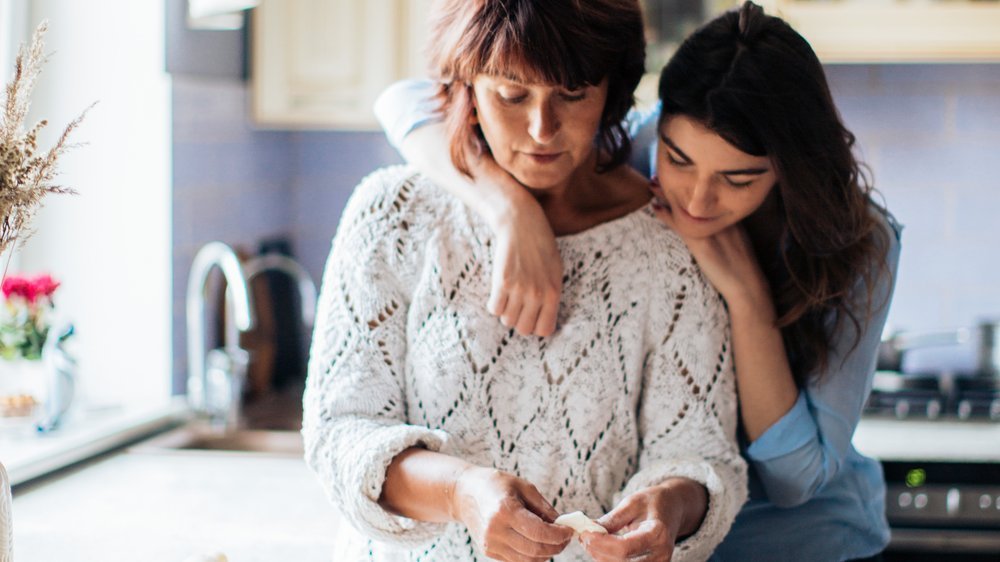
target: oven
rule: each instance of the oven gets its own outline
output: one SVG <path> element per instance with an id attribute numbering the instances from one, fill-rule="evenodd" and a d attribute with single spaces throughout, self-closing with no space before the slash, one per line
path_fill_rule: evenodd
<path id="1" fill-rule="evenodd" d="M 891 543 L 884 555 L 886 561 L 915 562 L 922 560 L 972 561 L 989 560 L 993 562 L 1000 560 L 1000 462 L 937 461 L 927 462 L 882 460 L 887 483 L 886 513 L 891 529 Z M 1000 448 L 1000 441 L 991 445 Z"/>
<path id="2" fill-rule="evenodd" d="M 886 513 L 891 529 L 891 542 L 884 555 L 886 562 L 946 561 L 951 562 L 989 561 L 1000 562 L 1000 385 L 993 373 L 951 371 L 932 375 L 925 370 L 921 373 L 879 372 L 853 442 L 859 451 L 881 461 L 887 484 Z"/>

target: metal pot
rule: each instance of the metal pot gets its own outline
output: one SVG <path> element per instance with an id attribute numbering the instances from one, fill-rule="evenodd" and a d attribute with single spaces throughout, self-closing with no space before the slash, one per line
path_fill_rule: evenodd
<path id="1" fill-rule="evenodd" d="M 968 346 L 975 350 L 975 375 L 1000 379 L 1000 325 L 1000 320 L 985 320 L 970 328 L 962 328 L 951 331 L 916 333 L 896 333 L 881 342 L 878 352 L 877 370 L 902 371 L 904 355 L 910 351 L 929 347 L 950 346 Z"/>

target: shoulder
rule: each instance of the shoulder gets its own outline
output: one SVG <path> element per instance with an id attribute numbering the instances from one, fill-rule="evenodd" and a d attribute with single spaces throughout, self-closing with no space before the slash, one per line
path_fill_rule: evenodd
<path id="1" fill-rule="evenodd" d="M 385 231 L 401 228 L 406 232 L 409 225 L 435 215 L 433 211 L 434 207 L 443 204 L 439 189 L 435 189 L 428 179 L 410 166 L 399 165 L 378 169 L 363 178 L 354 190 L 344 210 L 338 231 L 342 232 L 357 228 L 371 229 Z"/>
<path id="2" fill-rule="evenodd" d="M 696 277 L 700 276 L 700 272 L 694 259 L 681 237 L 658 220 L 652 210 L 651 206 L 648 205 L 639 211 L 638 227 L 634 229 L 634 233 L 639 239 L 637 246 L 645 247 L 650 254 L 648 262 L 650 267 L 657 273 L 663 276 L 661 283 L 666 284 L 669 280 Z"/>

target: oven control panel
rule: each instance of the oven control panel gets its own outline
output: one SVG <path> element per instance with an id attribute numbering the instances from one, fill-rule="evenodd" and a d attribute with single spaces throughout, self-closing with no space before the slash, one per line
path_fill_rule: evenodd
<path id="1" fill-rule="evenodd" d="M 994 486 L 955 485 L 949 486 L 932 485 L 917 487 L 895 484 L 890 484 L 887 489 L 887 517 L 891 524 L 919 526 L 928 525 L 953 527 L 1000 528 L 1000 485 Z"/>
<path id="2" fill-rule="evenodd" d="M 886 512 L 890 525 L 920 527 L 931 526 L 945 528 L 988 529 L 1000 530 L 1000 463 L 931 462 L 927 463 L 905 462 L 883 462 L 887 485 Z"/>

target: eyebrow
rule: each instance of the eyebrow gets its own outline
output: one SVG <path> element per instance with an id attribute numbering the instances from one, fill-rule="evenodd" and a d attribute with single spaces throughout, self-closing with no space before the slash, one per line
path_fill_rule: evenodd
<path id="1" fill-rule="evenodd" d="M 718 172 L 723 175 L 760 175 L 768 172 L 770 170 L 766 168 L 746 168 L 742 169 L 727 170 Z M 662 141 L 682 158 L 688 164 L 693 163 L 693 160 L 676 145 L 666 134 L 661 131 L 660 133 L 660 137 Z"/>

